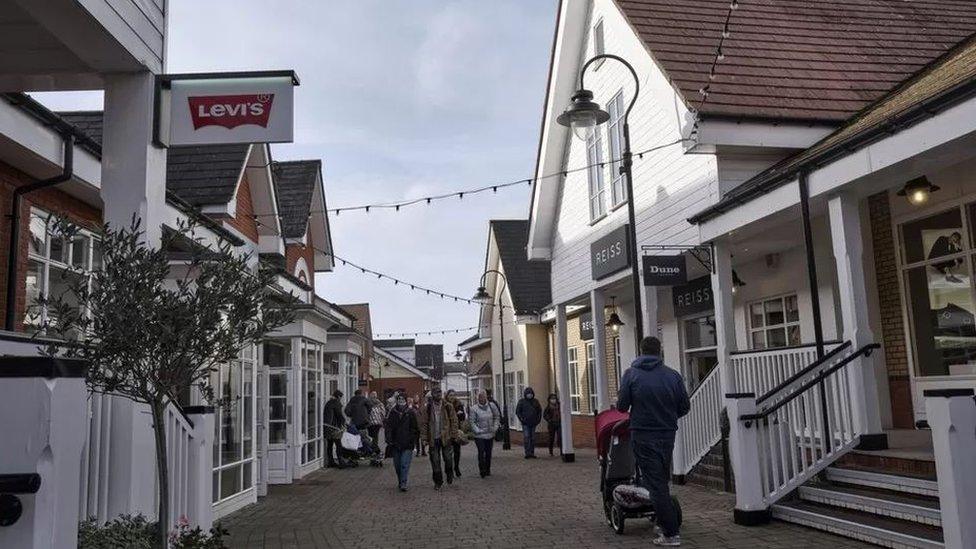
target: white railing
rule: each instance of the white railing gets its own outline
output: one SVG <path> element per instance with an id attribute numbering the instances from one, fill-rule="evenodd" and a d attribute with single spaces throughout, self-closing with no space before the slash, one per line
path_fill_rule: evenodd
<path id="1" fill-rule="evenodd" d="M 734 352 L 730 355 L 731 377 L 735 392 L 752 392 L 759 396 L 766 394 L 817 360 L 817 349 L 813 344 L 793 347 L 774 349 Z M 825 351 L 831 352 L 842 344 L 834 342 L 825 345 Z"/>
<path id="2" fill-rule="evenodd" d="M 82 455 L 80 493 L 79 520 L 94 518 L 99 524 L 114 518 L 109 516 L 109 494 L 111 474 L 111 457 L 110 434 L 112 430 L 112 405 L 116 398 L 100 393 L 89 393 L 87 414 L 88 418 L 87 427 L 88 427 L 87 438 Z"/>
<path id="3" fill-rule="evenodd" d="M 167 408 L 164 423 L 166 433 L 168 466 L 169 472 L 169 516 L 174 522 L 182 516 L 190 517 L 197 508 L 191 500 L 192 495 L 189 483 L 204 480 L 195 478 L 192 461 L 192 452 L 194 425 L 177 406 L 170 404 Z"/>
<path id="4" fill-rule="evenodd" d="M 838 352 L 830 355 L 808 373 L 789 383 L 774 394 L 767 394 L 758 400 L 751 394 L 735 394 L 729 401 L 732 436 L 732 452 L 736 475 L 737 509 L 765 509 L 810 479 L 854 447 L 859 439 L 856 429 L 856 413 L 852 377 L 861 366 L 861 357 L 869 354 L 878 346 L 870 345 L 855 352 Z"/>
<path id="5" fill-rule="evenodd" d="M 690 397 L 690 409 L 688 414 L 679 420 L 679 427 L 676 437 L 672 472 L 676 475 L 686 475 L 700 461 L 721 438 L 721 421 L 720 416 L 723 403 L 720 368 L 715 366 Z"/>

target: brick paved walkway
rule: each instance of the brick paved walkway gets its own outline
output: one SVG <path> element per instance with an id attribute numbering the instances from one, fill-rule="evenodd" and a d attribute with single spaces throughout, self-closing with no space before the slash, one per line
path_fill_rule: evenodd
<path id="1" fill-rule="evenodd" d="M 651 529 L 647 520 L 629 520 L 624 536 L 614 535 L 604 521 L 598 490 L 598 469 L 594 452 L 580 451 L 574 464 L 562 464 L 558 457 L 522 460 L 520 447 L 504 453 L 497 445 L 492 477 L 482 480 L 477 476 L 473 444 L 463 447 L 462 479 L 438 492 L 433 491 L 427 458 L 416 458 L 412 467 L 410 492 L 404 494 L 396 491 L 393 467 L 319 471 L 290 486 L 273 486 L 268 496 L 222 521 L 231 532 L 230 545 L 234 548 L 350 548 L 547 547 L 650 547 Z M 701 488 L 685 486 L 675 488 L 684 510 L 683 546 L 693 548 L 775 548 L 828 547 L 838 549 L 868 546 L 835 536 L 779 522 L 764 527 L 743 528 L 731 522 L 732 496 Z"/>

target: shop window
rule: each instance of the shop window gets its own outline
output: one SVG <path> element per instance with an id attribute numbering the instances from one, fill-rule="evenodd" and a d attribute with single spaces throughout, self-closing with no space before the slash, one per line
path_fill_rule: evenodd
<path id="1" fill-rule="evenodd" d="M 798 302 L 796 294 L 766 299 L 749 304 L 750 344 L 752 349 L 768 349 L 799 345 L 801 341 Z"/>
<path id="2" fill-rule="evenodd" d="M 909 310 L 914 347 L 915 373 L 920 376 L 976 375 L 976 332 L 972 253 L 974 237 L 971 226 L 976 219 L 976 205 L 972 204 L 965 207 L 958 207 L 901 225 L 902 270 L 905 287 L 905 301 Z"/>
<path id="3" fill-rule="evenodd" d="M 58 233 L 53 225 L 52 215 L 37 209 L 31 209 L 29 225 L 28 264 L 26 270 L 25 285 L 26 305 L 24 324 L 35 329 L 39 328 L 51 319 L 47 308 L 36 301 L 42 296 L 65 300 L 69 305 L 80 306 L 74 298 L 74 290 L 82 282 L 89 283 L 90 273 L 101 268 L 101 252 L 98 241 L 92 233 L 81 230 L 69 237 Z"/>
<path id="4" fill-rule="evenodd" d="M 598 410 L 598 399 L 596 390 L 595 373 L 596 358 L 595 355 L 595 347 L 594 343 L 587 343 L 586 348 L 586 375 L 589 398 L 589 411 L 592 412 Z"/>
<path id="5" fill-rule="evenodd" d="M 588 183 L 591 221 L 597 220 L 606 215 L 606 191 L 604 179 L 603 154 L 603 146 L 601 130 L 601 126 L 596 126 L 587 138 L 586 142 Z"/>
<path id="6" fill-rule="evenodd" d="M 581 411 L 581 401 L 582 395 L 580 385 L 579 371 L 578 350 L 576 347 L 570 347 L 567 351 L 568 362 L 570 378 L 571 408 L 572 412 L 577 413 Z"/>
<path id="7" fill-rule="evenodd" d="M 250 465 L 253 461 L 255 445 L 253 440 L 254 426 L 253 397 L 255 352 L 253 346 L 246 346 L 237 359 L 221 365 L 211 375 L 211 384 L 223 403 L 216 409 L 213 481 L 214 485 L 214 501 L 220 501 L 239 494 L 253 485 L 252 477 L 253 469 Z"/>
<path id="8" fill-rule="evenodd" d="M 625 109 L 623 98 L 623 91 L 621 90 L 608 102 L 608 112 L 610 116 L 608 123 L 608 132 L 610 160 L 611 198 L 612 204 L 615 208 L 627 201 L 627 190 L 624 178 L 621 172 L 624 137 L 623 129 Z"/>
<path id="9" fill-rule="evenodd" d="M 686 319 L 682 323 L 682 331 L 684 348 L 685 376 L 690 386 L 693 390 L 710 372 L 717 364 L 717 343 L 715 329 L 715 319 L 713 314 Z"/>
<path id="10" fill-rule="evenodd" d="M 322 433 L 322 410 L 323 400 L 322 396 L 323 362 L 324 356 L 321 345 L 311 341 L 302 340 L 301 377 L 301 404 L 302 464 L 306 464 L 316 460 L 323 455 L 322 446 L 323 442 Z"/>

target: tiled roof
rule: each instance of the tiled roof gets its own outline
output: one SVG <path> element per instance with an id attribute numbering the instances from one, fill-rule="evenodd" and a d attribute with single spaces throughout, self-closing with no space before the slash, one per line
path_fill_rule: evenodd
<path id="1" fill-rule="evenodd" d="M 837 122 L 844 121 L 976 31 L 976 2 L 969 0 L 741 0 L 731 17 L 729 35 L 702 113 L 709 115 Z M 721 35 L 730 0 L 615 0 L 623 14 L 691 107 L 698 108 L 701 98 L 699 91 L 709 80 L 708 75 Z"/>
<path id="2" fill-rule="evenodd" d="M 102 144 L 103 116 L 102 111 L 71 111 L 57 113 L 61 118 L 74 126 L 88 137 L 100 145 Z"/>
<path id="3" fill-rule="evenodd" d="M 321 171 L 321 161 L 316 160 L 275 162 L 272 167 L 274 175 L 279 212 L 281 216 L 282 235 L 286 238 L 300 238 L 304 236 L 307 229 L 313 194 L 317 178 Z"/>
<path id="4" fill-rule="evenodd" d="M 700 223 L 740 204 L 750 201 L 791 180 L 801 168 L 813 168 L 850 153 L 871 140 L 891 134 L 930 117 L 953 103 L 976 96 L 976 35 L 891 93 L 852 119 L 842 127 L 806 150 L 775 165 L 728 192 L 718 203 L 691 218 L 691 223 Z"/>
<path id="5" fill-rule="evenodd" d="M 374 346 L 382 348 L 393 348 L 412 347 L 416 344 L 414 339 L 381 339 L 377 340 L 374 340 Z"/>
<path id="6" fill-rule="evenodd" d="M 443 367 L 444 363 L 443 345 L 439 344 L 417 344 L 415 347 L 415 363 L 418 368 L 432 368 L 436 371 Z"/>
<path id="7" fill-rule="evenodd" d="M 528 230 L 529 226 L 528 220 L 491 220 L 490 226 L 495 238 L 512 301 L 517 314 L 539 314 L 551 301 L 550 263 L 546 261 L 529 261 L 527 257 Z"/>
<path id="8" fill-rule="evenodd" d="M 443 365 L 443 371 L 445 374 L 452 373 L 468 373 L 468 367 L 467 363 L 463 362 L 445 362 Z"/>

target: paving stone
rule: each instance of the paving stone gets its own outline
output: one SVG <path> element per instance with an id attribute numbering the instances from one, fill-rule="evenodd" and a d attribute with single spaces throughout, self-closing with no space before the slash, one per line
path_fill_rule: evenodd
<path id="1" fill-rule="evenodd" d="M 462 478 L 438 491 L 433 490 L 428 459 L 421 457 L 412 462 L 409 493 L 397 492 L 395 474 L 388 460 L 384 468 L 361 467 L 354 469 L 318 471 L 291 485 L 271 486 L 267 497 L 221 521 L 230 532 L 229 546 L 236 549 L 423 547 L 434 548 L 489 546 L 495 549 L 514 547 L 647 548 L 653 533 L 649 520 L 628 520 L 624 536 L 618 536 L 609 529 L 603 517 L 596 457 L 591 451 L 578 450 L 576 463 L 565 464 L 557 457 L 540 456 L 538 460 L 524 460 L 518 447 L 507 453 L 496 445 L 492 478 L 478 478 L 473 445 L 463 447 Z M 827 547 L 841 549 L 870 547 L 860 542 L 777 521 L 763 527 L 745 528 L 732 523 L 733 496 L 698 486 L 677 486 L 674 490 L 682 505 L 684 520 L 682 531 L 683 547 L 756 549 L 786 547 Z"/>

